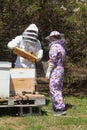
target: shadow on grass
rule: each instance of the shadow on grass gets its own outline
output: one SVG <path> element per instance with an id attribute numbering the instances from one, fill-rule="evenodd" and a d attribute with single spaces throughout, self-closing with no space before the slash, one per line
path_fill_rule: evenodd
<path id="1" fill-rule="evenodd" d="M 32 110 L 32 115 L 29 111 L 29 108 L 28 107 L 24 107 L 23 111 L 23 115 L 19 115 L 22 114 L 20 112 L 20 108 L 16 107 L 6 107 L 8 108 L 4 107 L 6 108 L 0 108 L 0 117 L 7 116 L 16 117 L 29 116 L 38 116 L 47 115 L 47 113 L 41 109 L 41 111 L 39 114 L 39 108 L 37 107 L 33 107 Z"/>
<path id="2" fill-rule="evenodd" d="M 46 106 L 48 106 L 51 101 L 50 99 L 46 99 Z"/>
<path id="3" fill-rule="evenodd" d="M 5 116 L 18 116 L 19 114 L 19 108 L 9 107 L 2 107 L 4 108 L 0 108 L 0 117 Z"/>
<path id="4" fill-rule="evenodd" d="M 71 109 L 72 109 L 73 105 L 69 104 L 66 104 L 66 110 Z"/>

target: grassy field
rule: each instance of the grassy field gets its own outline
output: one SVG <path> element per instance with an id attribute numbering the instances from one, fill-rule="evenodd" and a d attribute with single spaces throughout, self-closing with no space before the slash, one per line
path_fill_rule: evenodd
<path id="1" fill-rule="evenodd" d="M 46 96 L 46 105 L 42 107 L 42 115 L 36 116 L 35 115 L 31 116 L 25 116 L 21 117 L 17 116 L 12 116 L 8 114 L 2 115 L 0 118 L 0 130 L 87 130 L 87 97 L 79 97 L 69 96 L 65 96 L 64 98 L 66 105 L 67 111 L 66 115 L 61 116 L 57 117 L 53 116 L 54 113 L 52 112 L 47 112 L 48 109 L 51 108 L 51 102 L 49 96 Z"/>

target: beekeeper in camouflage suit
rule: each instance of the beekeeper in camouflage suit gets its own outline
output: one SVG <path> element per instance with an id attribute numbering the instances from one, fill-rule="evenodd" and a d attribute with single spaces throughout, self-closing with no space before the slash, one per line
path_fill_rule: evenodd
<path id="1" fill-rule="evenodd" d="M 53 115 L 58 116 L 64 114 L 65 114 L 65 106 L 62 95 L 63 77 L 64 79 L 64 63 L 66 52 L 64 48 L 64 43 L 65 45 L 66 41 L 63 34 L 62 34 L 57 31 L 52 31 L 54 32 L 51 32 L 49 36 L 46 37 L 46 41 L 47 40 L 50 42 L 49 47 L 50 48 L 49 53 L 49 57 L 48 66 L 46 74 L 46 79 L 50 79 L 49 82 L 49 86 L 50 94 L 52 101 L 53 109 L 55 112 L 55 114 Z"/>

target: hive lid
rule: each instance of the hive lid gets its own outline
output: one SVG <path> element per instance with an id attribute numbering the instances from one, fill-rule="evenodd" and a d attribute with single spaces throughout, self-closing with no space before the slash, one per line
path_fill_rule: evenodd
<path id="1" fill-rule="evenodd" d="M 11 68 L 12 64 L 11 62 L 5 61 L 0 61 L 0 68 Z"/>

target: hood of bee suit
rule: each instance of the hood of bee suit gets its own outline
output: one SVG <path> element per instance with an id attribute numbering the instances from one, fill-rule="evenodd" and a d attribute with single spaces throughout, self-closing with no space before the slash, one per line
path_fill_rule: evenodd
<path id="1" fill-rule="evenodd" d="M 33 43 L 37 42 L 38 38 L 38 29 L 36 25 L 34 24 L 32 24 L 28 26 L 23 33 L 23 38 L 24 42 Z"/>

